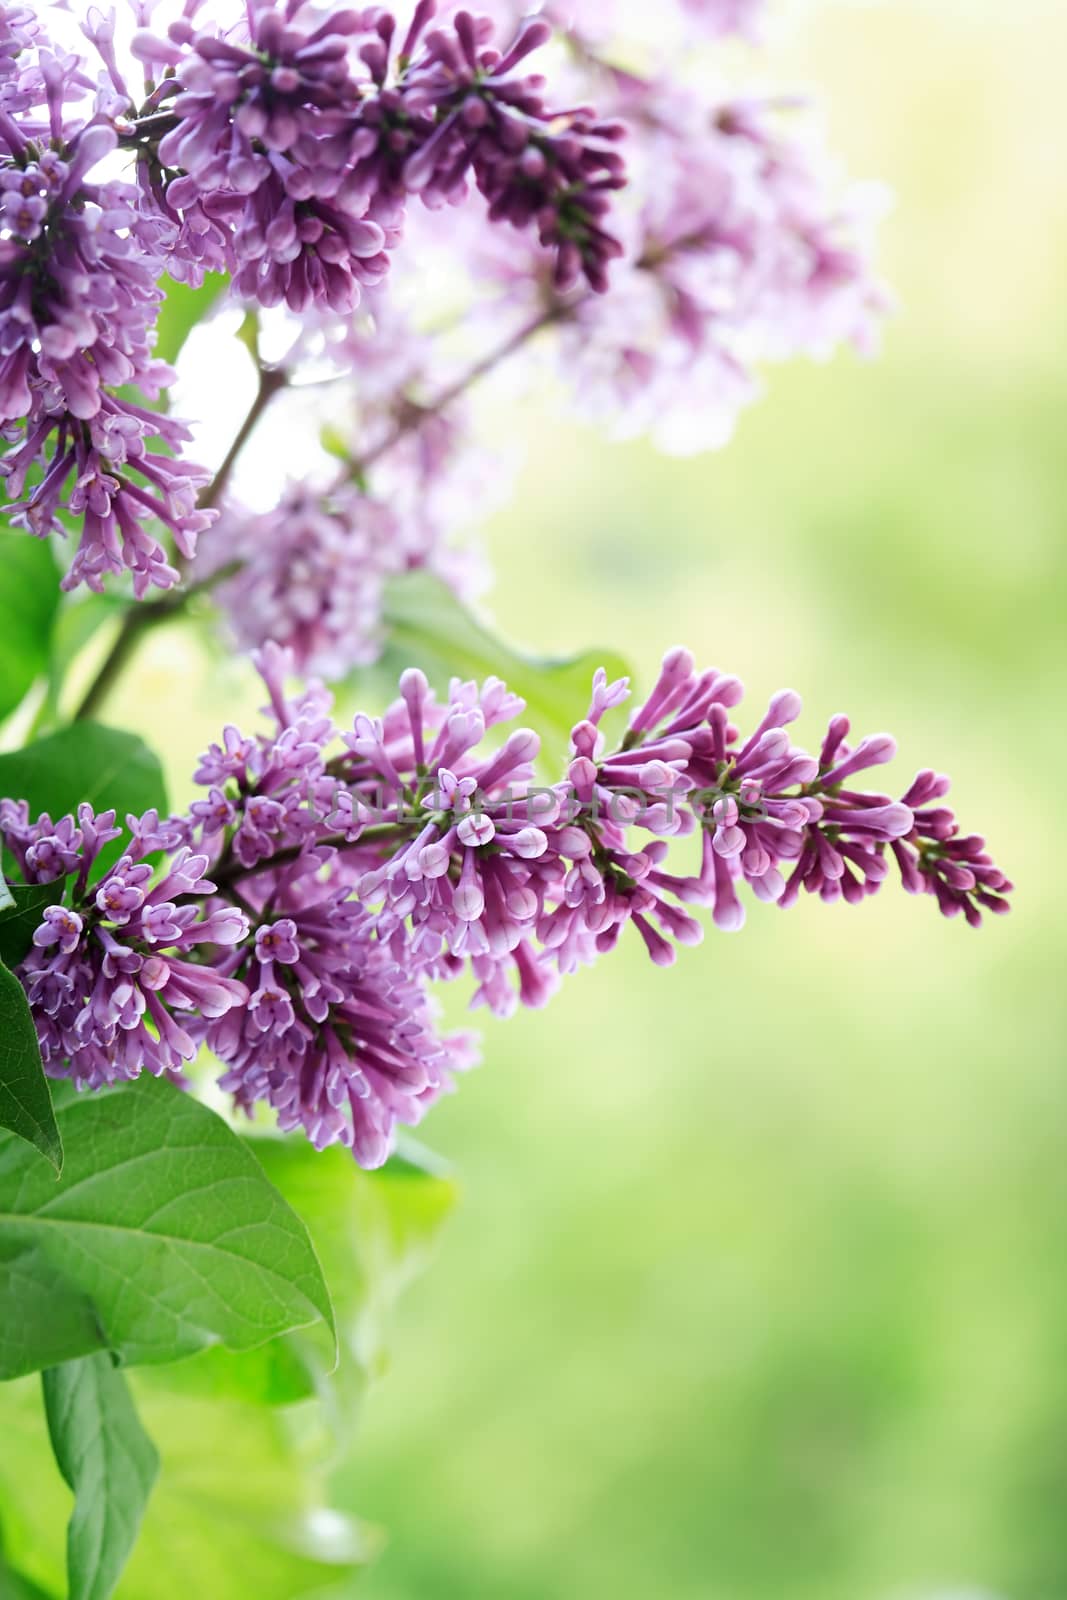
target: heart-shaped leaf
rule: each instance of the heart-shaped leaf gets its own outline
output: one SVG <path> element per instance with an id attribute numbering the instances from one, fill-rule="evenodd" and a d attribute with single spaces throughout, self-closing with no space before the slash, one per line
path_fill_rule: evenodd
<path id="1" fill-rule="evenodd" d="M 68 1160 L 58 1185 L 21 1141 L 0 1133 L 0 1379 L 58 1364 L 106 1348 L 128 1363 L 168 1363 L 218 1342 L 234 1350 L 254 1347 L 289 1329 L 322 1321 L 332 1333 L 334 1313 L 308 1232 L 237 1135 L 211 1110 L 166 1083 L 145 1078 L 119 1089 L 83 1096 L 61 1106 L 56 1118 Z"/>

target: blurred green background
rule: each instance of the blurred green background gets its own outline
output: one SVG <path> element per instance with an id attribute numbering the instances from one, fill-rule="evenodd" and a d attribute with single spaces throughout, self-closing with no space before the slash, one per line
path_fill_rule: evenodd
<path id="1" fill-rule="evenodd" d="M 928 762 L 952 773 L 963 823 L 984 831 L 1019 885 L 1015 914 L 976 935 L 904 896 L 886 893 L 859 910 L 805 903 L 787 916 L 754 905 L 742 937 L 713 936 L 664 974 L 635 942 L 566 988 L 549 1011 L 486 1027 L 485 1065 L 426 1124 L 427 1141 L 456 1162 L 464 1194 L 433 1268 L 401 1305 L 388 1380 L 371 1395 L 355 1464 L 336 1487 L 345 1500 L 388 1530 L 389 1546 L 362 1588 L 368 1600 L 924 1600 L 965 1592 L 1021 1600 L 1067 1598 L 1067 1125 L 1062 888 L 1053 840 L 1064 792 L 1062 638 L 1067 607 L 1066 220 L 1062 74 L 1067 18 L 1060 2 L 814 6 L 761 70 L 825 95 L 833 141 L 854 173 L 885 178 L 898 195 L 884 238 L 884 267 L 901 300 L 881 361 L 771 372 L 768 393 L 725 454 L 677 462 L 521 411 L 510 423 L 533 439 L 518 498 L 490 528 L 498 630 L 544 650 L 613 644 L 629 653 L 646 685 L 662 649 L 678 641 L 745 678 L 754 712 L 784 683 L 803 690 L 811 740 L 834 711 L 848 708 L 859 731 L 896 731 L 902 780 Z M 169 730 L 175 797 L 186 792 L 190 754 L 250 700 L 247 683 L 202 670 L 190 695 L 190 642 L 174 631 L 156 637 L 116 714 L 147 732 Z"/>

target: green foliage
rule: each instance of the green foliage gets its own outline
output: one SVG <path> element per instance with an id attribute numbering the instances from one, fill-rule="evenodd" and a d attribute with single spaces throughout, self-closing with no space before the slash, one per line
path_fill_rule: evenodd
<path id="1" fill-rule="evenodd" d="M 120 1600 L 172 1600 L 176 1593 L 203 1591 L 208 1574 L 210 1600 L 292 1600 L 305 1594 L 345 1593 L 377 1546 L 360 1524 L 328 1503 L 327 1478 L 353 1446 L 355 1407 L 370 1380 L 384 1365 L 384 1324 L 396 1294 L 424 1264 L 455 1198 L 452 1180 L 424 1157 L 395 1158 L 379 1173 L 363 1173 L 341 1148 L 318 1153 L 303 1139 L 257 1138 L 249 1141 L 263 1168 L 292 1205 L 301 1210 L 336 1294 L 342 1347 L 339 1371 L 327 1375 L 324 1361 L 301 1332 L 238 1355 L 215 1347 L 178 1364 L 132 1371 L 128 1377 L 140 1416 L 161 1454 L 161 1472 L 135 1549 L 118 1589 Z M 63 1568 L 58 1532 L 65 1514 L 63 1487 L 51 1461 L 32 1383 L 0 1385 L 0 1532 L 8 1558 L 31 1583 L 60 1593 Z M 33 1588 L 12 1591 L 12 1600 L 40 1597 Z"/>
<path id="2" fill-rule="evenodd" d="M 156 326 L 157 330 L 156 355 L 161 359 L 172 364 L 176 361 L 190 333 L 207 315 L 226 290 L 229 280 L 225 274 L 209 273 L 201 286 L 195 288 L 165 276 L 160 282 L 165 294 Z"/>
<path id="3" fill-rule="evenodd" d="M 59 575 L 50 544 L 33 536 L 19 531 L 1 531 L 0 536 L 0 721 L 16 708 L 34 682 L 48 668 L 50 631 L 60 600 Z"/>
<path id="4" fill-rule="evenodd" d="M 190 1395 L 171 1386 L 178 1367 L 131 1372 L 128 1379 L 143 1424 L 160 1451 L 161 1469 L 134 1551 L 118 1587 L 118 1600 L 170 1600 L 187 1593 L 213 1600 L 293 1600 L 300 1596 L 344 1592 L 375 1549 L 358 1522 L 327 1504 L 324 1448 L 313 1427 L 315 1407 L 272 1408 L 232 1398 Z M 25 1380 L 0 1386 L 0 1520 L 7 1559 L 28 1580 L 57 1596 L 65 1594 L 62 1532 L 70 1500 L 52 1459 L 35 1382 Z"/>
<path id="5" fill-rule="evenodd" d="M 100 1353 L 43 1372 L 42 1382 L 49 1432 L 56 1461 L 76 1499 L 68 1530 L 68 1600 L 109 1600 L 132 1549 L 159 1466 L 157 1453 L 140 1422 L 124 1378 L 108 1354 Z"/>
<path id="6" fill-rule="evenodd" d="M 254 1347 L 288 1329 L 320 1321 L 333 1328 L 331 1302 L 306 1229 L 235 1134 L 209 1109 L 167 1084 L 144 1079 L 119 1089 L 79 1098 L 62 1106 L 56 1117 L 68 1156 L 62 1180 L 56 1185 L 22 1142 L 0 1134 L 0 1378 L 9 1378 L 100 1350 L 111 1350 L 130 1364 L 174 1361 L 217 1342 L 235 1350 Z"/>
<path id="7" fill-rule="evenodd" d="M 356 1166 L 348 1152 L 336 1146 L 319 1153 L 304 1140 L 257 1137 L 247 1142 L 270 1179 L 306 1225 L 332 1295 L 342 1356 L 334 1372 L 326 1372 L 321 1350 L 303 1329 L 290 1332 L 254 1350 L 237 1353 L 215 1347 L 168 1373 L 168 1384 L 186 1392 L 282 1406 L 318 1394 L 330 1429 L 342 1441 L 350 1430 L 365 1389 L 383 1367 L 387 1317 L 398 1295 L 425 1266 L 435 1246 L 438 1231 L 454 1205 L 457 1192 L 452 1178 L 434 1165 L 396 1156 L 378 1173 L 366 1173 Z"/>
<path id="8" fill-rule="evenodd" d="M 41 921 L 43 911 L 50 905 L 56 904 L 61 897 L 65 886 L 65 878 L 47 884 L 5 885 L 3 900 L 0 904 L 0 960 L 9 967 L 16 967 L 29 950 L 33 933 Z"/>
<path id="9" fill-rule="evenodd" d="M 388 1315 L 399 1294 L 427 1264 L 441 1226 L 456 1202 L 455 1182 L 445 1172 L 395 1156 L 379 1173 L 363 1173 L 344 1150 L 336 1146 L 318 1153 L 304 1140 L 258 1139 L 252 1145 L 267 1174 L 306 1223 L 331 1288 L 341 1343 L 347 1358 L 318 1388 L 325 1395 L 335 1432 L 344 1440 L 367 1385 L 381 1371 Z M 303 1343 L 302 1334 L 291 1337 Z"/>
<path id="10" fill-rule="evenodd" d="M 7 1129 L 46 1157 L 58 1174 L 63 1164 L 63 1148 L 52 1105 L 48 1084 L 44 1074 L 36 1032 L 25 994 L 17 978 L 0 962 L 0 1129 Z M 0 1264 L 5 1252 L 4 1242 L 0 1240 Z"/>
<path id="11" fill-rule="evenodd" d="M 138 814 L 153 807 L 165 814 L 167 799 L 160 761 L 137 736 L 90 722 L 80 722 L 16 751 L 0 754 L 0 795 L 28 801 L 31 817 L 46 810 L 55 819 L 67 813 L 74 813 L 83 801 L 98 810 L 114 808 L 121 823 L 126 813 Z M 122 840 L 117 840 L 100 852 L 94 871 L 94 877 L 121 854 Z"/>
<path id="12" fill-rule="evenodd" d="M 445 691 L 452 676 L 481 679 L 495 674 L 527 702 L 522 721 L 540 734 L 548 761 L 554 768 L 566 750 L 572 726 L 587 713 L 593 672 L 603 665 L 610 679 L 628 675 L 628 667 L 618 652 L 594 649 L 572 657 L 550 659 L 527 655 L 498 638 L 477 619 L 438 578 L 421 571 L 394 580 L 387 592 L 385 615 L 390 632 L 388 646 L 377 671 L 394 688 L 400 672 L 413 665 L 421 668 L 439 693 Z"/>

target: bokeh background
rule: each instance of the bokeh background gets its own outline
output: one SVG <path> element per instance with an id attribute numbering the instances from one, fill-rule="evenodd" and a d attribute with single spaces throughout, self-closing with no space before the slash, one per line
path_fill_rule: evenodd
<path id="1" fill-rule="evenodd" d="M 1062 647 L 1067 604 L 1067 202 L 1062 80 L 1067 14 L 1061 0 L 800 5 L 760 71 L 825 97 L 833 141 L 854 173 L 882 177 L 897 191 L 882 258 L 901 302 L 880 361 L 778 371 L 724 454 L 673 462 L 640 445 L 611 446 L 529 404 L 504 418 L 530 445 L 517 499 L 490 526 L 498 630 L 544 651 L 616 644 L 647 683 L 663 648 L 680 641 L 745 678 L 755 707 L 785 683 L 805 692 L 809 737 L 847 707 L 858 731 L 895 730 L 902 776 L 929 762 L 953 773 L 962 820 L 985 831 L 1019 887 L 1015 914 L 977 934 L 898 894 L 851 907 L 754 908 L 742 937 L 712 936 L 667 973 L 652 968 L 637 941 L 567 987 L 549 1011 L 486 1027 L 485 1064 L 427 1124 L 426 1137 L 460 1172 L 464 1197 L 431 1270 L 401 1303 L 388 1378 L 368 1399 L 361 1445 L 336 1490 L 389 1535 L 385 1554 L 363 1584 L 370 1600 L 927 1600 L 960 1595 L 1042 1600 L 1067 1597 L 1067 1094 L 1063 914 L 1057 841 L 1065 789 Z M 156 637 L 114 715 L 148 733 L 169 729 L 174 797 L 186 793 L 190 754 L 256 697 L 173 630 Z"/>

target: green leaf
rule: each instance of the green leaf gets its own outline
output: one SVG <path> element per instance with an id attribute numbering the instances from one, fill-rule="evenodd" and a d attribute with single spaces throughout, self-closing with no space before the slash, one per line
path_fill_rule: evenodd
<path id="1" fill-rule="evenodd" d="M 250 1142 L 271 1180 L 306 1223 L 333 1294 L 343 1358 L 337 1370 L 317 1385 L 329 1404 L 334 1427 L 342 1439 L 350 1432 L 354 1416 L 368 1383 L 384 1369 L 389 1319 L 397 1298 L 410 1281 L 423 1270 L 435 1248 L 438 1232 L 456 1202 L 456 1184 L 445 1169 L 429 1169 L 395 1156 L 382 1170 L 370 1173 L 357 1168 L 347 1151 L 335 1146 L 318 1153 L 304 1141 L 261 1137 Z M 299 1345 L 303 1337 L 299 1332 L 288 1341 Z"/>
<path id="2" fill-rule="evenodd" d="M 58 1173 L 63 1165 L 63 1148 L 42 1063 L 36 1031 L 25 994 L 19 981 L 4 965 L 0 963 L 0 1129 L 8 1129 L 25 1145 L 10 1141 L 14 1149 L 31 1161 L 25 1146 L 31 1146 L 48 1160 Z M 49 1191 L 55 1194 L 55 1184 L 45 1179 Z"/>
<path id="3" fill-rule="evenodd" d="M 328 1505 L 324 1441 L 311 1427 L 315 1406 L 282 1409 L 174 1392 L 171 1381 L 181 1366 L 129 1372 L 128 1380 L 141 1420 L 160 1452 L 161 1469 L 138 1540 L 119 1587 L 119 1600 L 173 1600 L 186 1593 L 216 1600 L 292 1600 L 350 1592 L 350 1584 L 375 1550 L 360 1524 Z M 0 1384 L 0 1507 L 6 1558 L 40 1588 L 62 1594 L 64 1563 L 62 1531 L 70 1500 L 51 1458 L 35 1381 Z"/>
<path id="4" fill-rule="evenodd" d="M 127 1363 L 167 1363 L 219 1342 L 231 1349 L 250 1349 L 291 1328 L 322 1322 L 333 1336 L 333 1308 L 307 1231 L 236 1134 L 215 1113 L 166 1083 L 143 1079 L 118 1089 L 81 1097 L 60 1107 L 56 1118 L 67 1155 L 63 1179 L 56 1185 L 17 1139 L 0 1133 L 0 1380 L 109 1348 Z"/>
<path id="5" fill-rule="evenodd" d="M 28 534 L 5 530 L 0 533 L 0 720 L 5 717 L 18 705 L 34 682 L 47 669 L 51 628 L 60 599 L 59 574 L 50 543 Z"/>
<path id="6" fill-rule="evenodd" d="M 15 903 L 11 890 L 1 871 L 0 874 L 0 913 L 6 912 L 14 907 Z"/>
<path id="7" fill-rule="evenodd" d="M 131 1553 L 159 1467 L 157 1452 L 140 1422 L 123 1375 L 103 1352 L 43 1372 L 42 1383 L 49 1434 L 57 1465 L 76 1498 L 67 1532 L 68 1600 L 108 1600 Z"/>
<path id="8" fill-rule="evenodd" d="M 40 924 L 44 910 L 50 905 L 56 904 L 62 896 L 66 881 L 62 878 L 47 884 L 7 885 L 6 903 L 0 898 L 0 961 L 10 968 L 16 967 L 26 955 L 31 945 L 33 933 Z"/>
<path id="9" fill-rule="evenodd" d="M 489 631 L 440 580 L 423 571 L 395 579 L 386 590 L 385 617 L 391 635 L 381 667 L 395 689 L 396 679 L 405 666 L 419 665 L 439 692 L 446 690 L 450 676 L 480 679 L 495 674 L 527 702 L 523 721 L 541 735 L 547 762 L 554 768 L 567 748 L 572 726 L 587 714 L 594 671 L 603 665 L 610 679 L 629 675 L 627 665 L 615 651 L 593 650 L 564 659 L 537 658 L 516 650 Z"/>
<path id="10" fill-rule="evenodd" d="M 155 353 L 159 358 L 171 364 L 176 361 L 185 342 L 194 327 L 205 318 L 227 288 L 229 280 L 225 274 L 208 273 L 201 286 L 195 288 L 165 276 L 160 282 L 165 294 L 156 325 L 157 337 Z"/>
<path id="11" fill-rule="evenodd" d="M 137 736 L 90 722 L 79 722 L 57 733 L 31 743 L 20 750 L 0 755 L 0 796 L 28 801 L 31 817 L 46 810 L 55 819 L 76 811 L 79 804 L 86 801 L 98 811 L 114 807 L 120 823 L 128 812 L 139 814 L 153 807 L 166 814 L 167 798 L 160 761 Z M 95 877 L 121 854 L 122 840 L 117 840 L 100 852 L 94 872 Z"/>
<path id="12" fill-rule="evenodd" d="M 325 1402 L 332 1427 L 342 1439 L 347 1436 L 368 1383 L 384 1366 L 389 1317 L 399 1292 L 423 1269 L 435 1247 L 439 1230 L 455 1203 L 456 1187 L 446 1168 L 432 1160 L 395 1157 L 380 1171 L 364 1172 L 339 1147 L 317 1152 L 304 1140 L 254 1136 L 247 1141 L 274 1184 L 306 1223 L 332 1293 L 342 1349 L 340 1366 L 327 1375 L 321 1356 L 302 1331 L 293 1332 L 256 1350 L 237 1354 L 215 1348 L 168 1371 L 167 1384 L 193 1394 L 239 1397 L 272 1405 L 286 1404 L 316 1394 Z"/>
<path id="13" fill-rule="evenodd" d="M 287 1198 L 304 1209 L 314 1241 L 336 1286 L 344 1346 L 341 1371 L 317 1386 L 321 1400 L 285 1406 L 280 1388 L 263 1387 L 264 1357 L 274 1360 L 276 1374 L 289 1356 L 300 1357 L 301 1332 L 237 1356 L 215 1348 L 175 1365 L 131 1371 L 129 1379 L 140 1415 L 160 1451 L 163 1466 L 138 1542 L 120 1586 L 121 1600 L 174 1600 L 174 1594 L 201 1589 L 210 1573 L 210 1600 L 289 1600 L 346 1587 L 375 1552 L 375 1540 L 326 1502 L 326 1476 L 338 1467 L 340 1446 L 353 1447 L 353 1414 L 369 1380 L 383 1371 L 385 1330 L 396 1294 L 426 1262 L 455 1199 L 455 1185 L 442 1165 L 410 1145 L 378 1173 L 362 1172 L 343 1149 L 316 1152 L 302 1139 L 253 1138 L 248 1141 Z M 11 1559 L 37 1583 L 58 1588 L 62 1559 L 55 1530 L 64 1512 L 33 1415 L 33 1388 L 14 1382 L 0 1386 L 0 1492 Z"/>

